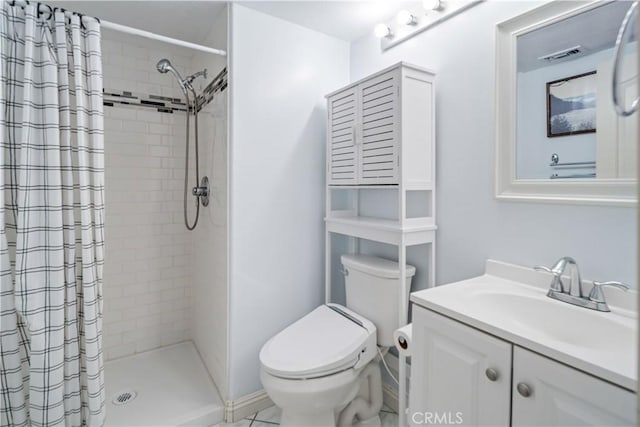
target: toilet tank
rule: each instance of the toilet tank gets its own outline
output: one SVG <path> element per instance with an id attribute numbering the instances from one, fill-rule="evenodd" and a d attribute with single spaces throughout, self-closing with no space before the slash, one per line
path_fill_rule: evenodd
<path id="1" fill-rule="evenodd" d="M 373 322 L 377 329 L 377 345 L 385 347 L 394 346 L 393 335 L 394 330 L 400 327 L 399 320 L 399 305 L 401 288 L 399 281 L 400 274 L 398 262 L 372 256 L 362 255 L 342 255 L 341 259 L 345 272 L 346 306 L 352 310 Z M 406 265 L 406 292 L 403 297 L 408 301 L 412 277 L 415 275 L 415 266 Z"/>

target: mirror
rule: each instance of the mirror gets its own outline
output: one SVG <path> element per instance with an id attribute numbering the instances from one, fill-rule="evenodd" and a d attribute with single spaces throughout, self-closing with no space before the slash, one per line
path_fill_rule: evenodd
<path id="1" fill-rule="evenodd" d="M 635 201 L 635 181 L 637 165 L 638 114 L 625 117 L 617 115 L 612 101 L 614 52 L 619 29 L 632 2 L 604 1 L 555 1 L 499 24 L 497 33 L 496 106 L 497 153 L 496 174 L 496 193 L 498 198 L 587 203 L 633 205 Z M 616 90 L 621 103 L 627 109 L 638 95 L 637 46 L 634 24 L 623 40 L 617 76 Z"/>

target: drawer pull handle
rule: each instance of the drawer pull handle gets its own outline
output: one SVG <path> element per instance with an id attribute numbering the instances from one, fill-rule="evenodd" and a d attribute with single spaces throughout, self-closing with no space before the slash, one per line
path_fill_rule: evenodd
<path id="1" fill-rule="evenodd" d="M 517 384 L 517 390 L 519 394 L 523 397 L 527 398 L 531 396 L 532 394 L 532 390 L 530 386 L 522 382 Z"/>
<path id="2" fill-rule="evenodd" d="M 487 368 L 485 372 L 486 377 L 491 381 L 494 382 L 498 380 L 499 376 L 498 372 L 495 369 L 491 368 Z"/>

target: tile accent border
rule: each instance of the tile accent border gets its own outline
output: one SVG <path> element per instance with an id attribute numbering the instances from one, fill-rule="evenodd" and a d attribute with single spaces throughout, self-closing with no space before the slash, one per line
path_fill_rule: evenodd
<path id="1" fill-rule="evenodd" d="M 143 108 L 150 108 L 154 109 L 158 112 L 171 114 L 177 111 L 186 111 L 187 107 L 184 99 L 151 94 L 144 94 L 127 91 L 120 91 L 105 88 L 103 91 L 103 105 L 107 107 L 121 106 Z M 197 108 L 199 112 L 214 99 L 216 94 L 221 93 L 228 87 L 228 77 L 227 68 L 225 67 L 205 88 L 200 95 L 197 96 Z"/>
<path id="2" fill-rule="evenodd" d="M 205 88 L 199 96 L 198 94 L 197 101 L 198 111 L 200 111 L 214 99 L 216 93 L 221 93 L 227 88 L 228 84 L 228 72 L 226 66 Z"/>
<path id="3" fill-rule="evenodd" d="M 171 113 L 175 111 L 186 111 L 186 103 L 181 99 L 162 96 L 152 94 L 148 95 L 126 91 L 120 91 L 108 89 L 103 89 L 103 105 L 107 107 L 123 106 L 134 107 L 143 107 L 156 109 L 158 112 Z"/>

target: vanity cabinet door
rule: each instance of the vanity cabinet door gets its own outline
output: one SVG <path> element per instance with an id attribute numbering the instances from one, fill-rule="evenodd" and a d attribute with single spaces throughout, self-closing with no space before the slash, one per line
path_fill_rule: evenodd
<path id="1" fill-rule="evenodd" d="M 592 376 L 522 348 L 514 347 L 513 398 L 513 411 L 512 426 L 636 426 L 635 407 L 636 397 L 633 393 Z"/>
<path id="2" fill-rule="evenodd" d="M 510 418 L 511 359 L 512 349 L 511 344 L 458 322 L 425 309 L 414 305 L 413 316 L 413 349 L 410 388 L 410 407 L 408 418 L 410 425 L 438 425 L 453 424 L 473 426 L 483 425 L 500 426 L 508 426 Z"/>

